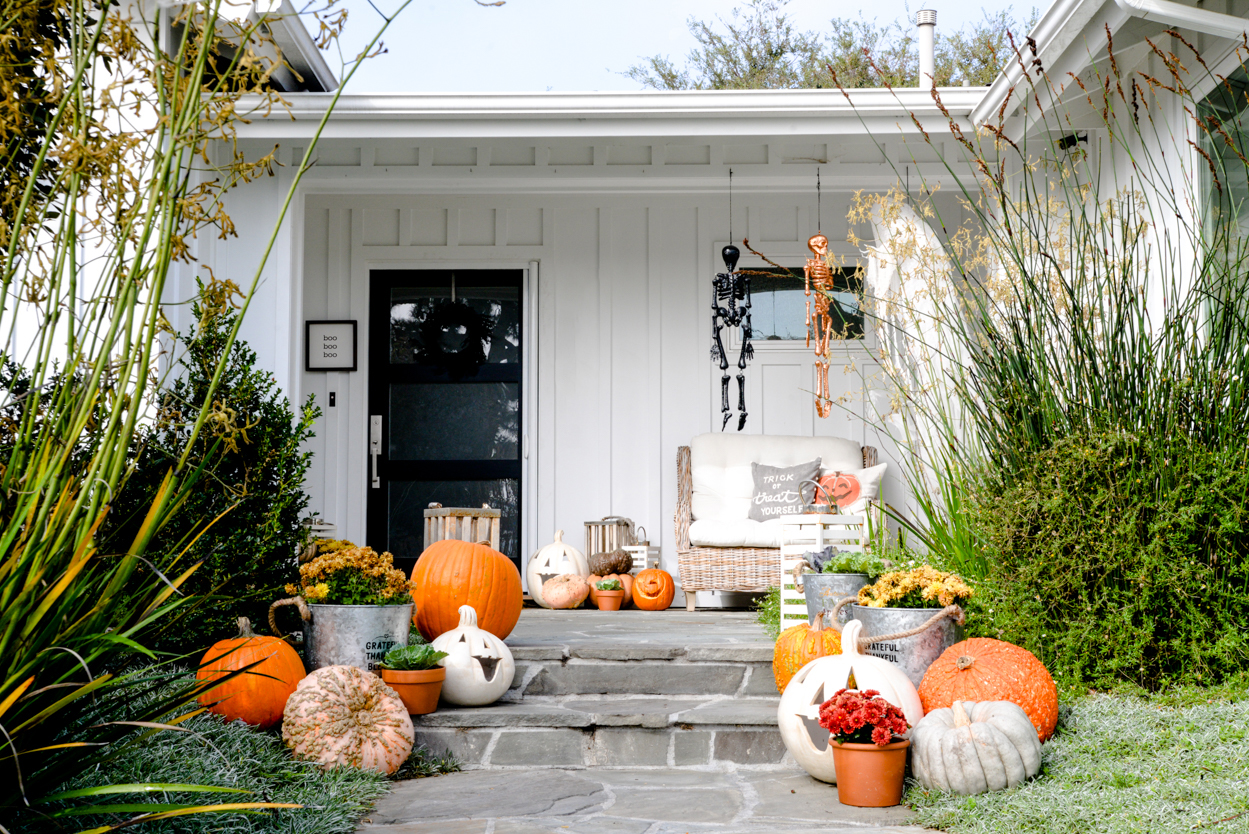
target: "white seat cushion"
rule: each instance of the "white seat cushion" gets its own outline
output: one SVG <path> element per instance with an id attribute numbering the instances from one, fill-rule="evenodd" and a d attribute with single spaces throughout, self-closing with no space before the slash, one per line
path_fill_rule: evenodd
<path id="1" fill-rule="evenodd" d="M 692 520 L 689 530 L 690 543 L 695 546 L 718 547 L 779 548 L 780 543 L 782 519 L 778 518 L 762 522 L 747 519 L 733 520 Z"/>
<path id="2" fill-rule="evenodd" d="M 820 457 L 823 471 L 846 471 L 862 469 L 862 447 L 856 441 L 833 437 L 747 435 L 715 432 L 696 436 L 690 441 L 692 486 L 691 495 L 691 514 L 694 521 L 747 521 L 754 491 L 751 463 L 756 462 L 774 466 L 792 466 Z M 780 546 L 772 545 L 738 545 L 739 546 Z M 693 525 L 690 542 L 694 542 Z"/>

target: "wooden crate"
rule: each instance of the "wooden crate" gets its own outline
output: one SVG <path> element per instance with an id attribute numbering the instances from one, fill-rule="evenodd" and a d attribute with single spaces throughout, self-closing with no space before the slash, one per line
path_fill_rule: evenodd
<path id="1" fill-rule="evenodd" d="M 480 508 L 445 508 L 436 503 L 432 503 L 429 508 L 424 510 L 424 548 L 429 548 L 433 543 L 449 539 L 472 542 L 488 541 L 493 549 L 498 550 L 500 543 L 499 532 L 500 510 L 490 508 L 485 504 Z"/>
<path id="2" fill-rule="evenodd" d="M 631 519 L 617 516 L 609 516 L 597 521 L 585 521 L 585 546 L 584 555 L 588 558 L 593 554 L 609 552 L 636 544 L 635 527 Z"/>
<path id="3" fill-rule="evenodd" d="M 794 567 L 802 562 L 807 552 L 818 551 L 829 545 L 845 551 L 864 552 L 863 531 L 867 520 L 865 515 L 810 514 L 785 516 L 782 521 L 780 557 L 781 563 L 781 630 L 803 622 L 809 622 L 804 594 L 797 590 L 793 575 Z"/>

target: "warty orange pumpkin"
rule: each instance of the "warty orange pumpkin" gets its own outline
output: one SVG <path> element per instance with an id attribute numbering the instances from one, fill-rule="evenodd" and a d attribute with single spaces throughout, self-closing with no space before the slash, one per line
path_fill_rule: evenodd
<path id="1" fill-rule="evenodd" d="M 973 638 L 950 646 L 927 670 L 918 690 L 925 713 L 951 707 L 955 701 L 1010 701 L 1022 707 L 1029 717 L 1043 743 L 1053 734 L 1057 722 L 1058 706 L 1056 685 L 1048 671 L 1035 655 L 1021 647 L 992 638 Z"/>
<path id="2" fill-rule="evenodd" d="M 639 572 L 633 581 L 632 598 L 634 603 L 639 609 L 652 611 L 668 609 L 675 595 L 674 580 L 670 574 L 658 568 L 651 568 Z"/>
<path id="3" fill-rule="evenodd" d="M 240 669 L 251 667 L 221 684 L 200 694 L 197 700 L 212 712 L 223 716 L 229 721 L 240 720 L 264 729 L 271 728 L 281 721 L 286 701 L 306 674 L 303 662 L 293 648 L 283 640 L 273 637 L 254 635 L 248 618 L 238 618 L 239 632 L 237 637 L 216 642 L 202 657 L 196 675 L 198 682 L 214 681 Z"/>
<path id="4" fill-rule="evenodd" d="M 283 718 L 283 740 L 297 759 L 308 760 L 326 768 L 340 765 L 387 774 L 393 774 L 406 760 L 414 745 L 414 727 L 400 696 L 376 675 L 353 666 L 326 666 L 309 674 L 287 701 Z"/>
<path id="5" fill-rule="evenodd" d="M 816 618 L 814 626 L 802 623 L 789 628 L 781 633 L 774 647 L 773 670 L 778 691 L 782 693 L 795 674 L 813 659 L 842 653 L 840 635 L 836 630 L 823 628 L 824 618 L 827 612 L 821 611 Z"/>
<path id="6" fill-rule="evenodd" d="M 422 553 L 412 572 L 411 589 L 416 608 L 412 620 L 424 638 L 430 641 L 459 625 L 459 607 L 469 605 L 478 613 L 478 626 L 503 640 L 513 630 L 520 616 L 523 596 L 519 571 L 508 557 L 485 544 L 453 540 L 443 540 L 433 544 Z"/>

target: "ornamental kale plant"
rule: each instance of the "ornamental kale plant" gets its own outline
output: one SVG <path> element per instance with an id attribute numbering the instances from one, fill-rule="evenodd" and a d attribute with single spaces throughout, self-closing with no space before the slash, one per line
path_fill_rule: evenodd
<path id="1" fill-rule="evenodd" d="M 819 711 L 819 725 L 829 731 L 835 741 L 842 743 L 873 743 L 879 746 L 887 745 L 906 732 L 909 726 L 901 710 L 886 700 L 875 690 L 865 690 L 841 689 L 821 705 Z"/>
<path id="2" fill-rule="evenodd" d="M 431 644 L 425 644 L 401 646 L 390 649 L 386 654 L 381 665 L 385 669 L 397 671 L 419 671 L 430 670 L 438 666 L 441 660 L 448 656 L 447 652 L 437 651 Z"/>

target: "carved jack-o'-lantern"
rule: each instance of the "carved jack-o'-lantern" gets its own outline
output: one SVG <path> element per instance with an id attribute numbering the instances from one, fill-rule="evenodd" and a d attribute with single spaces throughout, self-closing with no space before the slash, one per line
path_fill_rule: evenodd
<path id="1" fill-rule="evenodd" d="M 923 718 L 923 708 L 915 688 L 899 665 L 860 653 L 858 644 L 863 623 L 851 619 L 841 633 L 842 654 L 814 659 L 796 673 L 784 691 L 778 709 L 778 724 L 782 739 L 791 755 L 814 778 L 833 784 L 837 781 L 829 732 L 818 724 L 819 706 L 842 688 L 876 689 L 883 698 L 901 709 L 912 728 Z"/>
<path id="2" fill-rule="evenodd" d="M 587 558 L 574 547 L 562 541 L 563 531 L 557 530 L 553 542 L 535 552 L 531 558 L 526 569 L 526 578 L 529 592 L 535 603 L 545 608 L 552 607 L 543 599 L 542 588 L 546 582 L 555 577 L 568 574 L 574 574 L 584 578 L 590 574 Z"/>
<path id="3" fill-rule="evenodd" d="M 448 654 L 441 664 L 447 669 L 441 697 L 450 704 L 465 706 L 489 705 L 503 696 L 511 686 L 515 673 L 515 664 L 510 650 L 501 639 L 477 626 L 477 613 L 473 607 L 465 605 L 460 607 L 460 623 L 458 627 L 444 633 L 432 642 L 433 648 Z"/>

